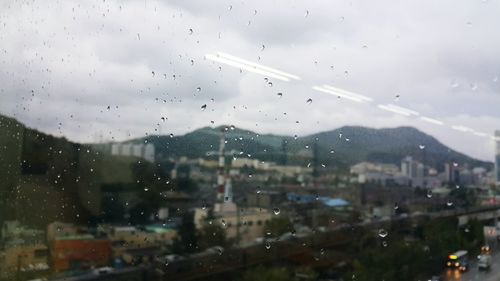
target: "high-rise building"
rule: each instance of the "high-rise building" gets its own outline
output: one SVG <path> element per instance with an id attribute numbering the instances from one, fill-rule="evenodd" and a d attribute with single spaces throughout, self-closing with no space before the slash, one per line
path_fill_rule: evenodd
<path id="1" fill-rule="evenodd" d="M 500 185 L 500 130 L 496 130 L 495 133 L 495 144 L 496 148 L 495 153 L 495 171 L 496 181 L 497 185 Z"/>

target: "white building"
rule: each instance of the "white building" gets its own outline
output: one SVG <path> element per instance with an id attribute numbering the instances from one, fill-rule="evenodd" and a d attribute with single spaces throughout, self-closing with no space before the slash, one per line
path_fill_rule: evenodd
<path id="1" fill-rule="evenodd" d="M 147 144 L 142 144 L 120 143 L 115 143 L 111 145 L 111 155 L 132 156 L 140 158 L 145 160 L 149 162 L 155 162 L 155 150 L 154 145 L 149 143 Z"/>

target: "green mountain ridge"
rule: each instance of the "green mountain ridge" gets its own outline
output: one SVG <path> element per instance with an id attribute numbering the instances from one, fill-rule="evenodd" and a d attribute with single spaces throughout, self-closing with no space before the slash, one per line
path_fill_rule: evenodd
<path id="1" fill-rule="evenodd" d="M 304 165 L 312 161 L 314 146 L 317 145 L 317 160 L 319 164 L 332 165 L 344 168 L 362 161 L 367 161 L 398 164 L 406 156 L 411 156 L 427 165 L 441 170 L 444 163 L 449 163 L 453 162 L 471 167 L 480 166 L 491 168 L 492 163 L 476 159 L 449 148 L 433 137 L 412 127 L 403 127 L 376 129 L 357 126 L 348 126 L 295 138 L 291 136 L 268 134 L 258 134 L 249 130 L 242 129 L 231 126 L 219 126 L 214 128 L 204 127 L 180 136 L 164 136 L 158 135 L 126 141 L 124 142 L 142 143 L 146 142 L 155 144 L 156 154 L 159 160 L 184 156 L 192 158 L 201 157 L 210 157 L 215 158 L 215 154 L 207 155 L 207 152 L 214 152 L 218 150 L 220 138 L 220 133 L 223 129 L 227 142 L 225 151 L 236 151 L 236 157 L 249 157 L 261 160 L 300 165 Z"/>

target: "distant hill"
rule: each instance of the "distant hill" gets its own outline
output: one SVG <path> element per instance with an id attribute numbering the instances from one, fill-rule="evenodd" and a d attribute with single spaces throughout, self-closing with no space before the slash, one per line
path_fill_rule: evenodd
<path id="1" fill-rule="evenodd" d="M 155 145 L 158 160 L 173 157 L 186 156 L 191 158 L 198 157 L 211 157 L 215 158 L 215 154 L 209 152 L 217 152 L 219 145 L 219 136 L 222 129 L 226 132 L 226 151 L 234 150 L 237 157 L 250 157 L 265 161 L 273 161 L 279 163 L 285 162 L 292 164 L 304 165 L 312 161 L 313 151 L 316 144 L 318 164 L 333 165 L 344 168 L 362 161 L 366 161 L 399 164 L 402 158 L 409 155 L 431 166 L 441 169 L 444 162 L 455 162 L 461 165 L 492 167 L 492 163 L 475 159 L 449 148 L 431 136 L 411 127 L 404 127 L 377 129 L 355 126 L 347 126 L 332 130 L 296 138 L 289 136 L 284 136 L 267 134 L 261 135 L 254 132 L 228 126 L 221 126 L 214 128 L 205 127 L 180 136 L 151 136 L 130 141 L 131 142 L 149 142 Z"/>

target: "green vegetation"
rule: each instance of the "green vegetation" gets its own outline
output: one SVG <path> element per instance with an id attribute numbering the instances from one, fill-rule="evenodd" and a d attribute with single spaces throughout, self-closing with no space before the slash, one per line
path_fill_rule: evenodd
<path id="1" fill-rule="evenodd" d="M 361 161 L 381 162 L 399 164 L 402 158 L 410 154 L 418 161 L 425 161 L 426 165 L 441 168 L 442 163 L 451 162 L 467 163 L 471 166 L 482 166 L 491 168 L 491 163 L 480 161 L 472 158 L 448 148 L 433 137 L 411 127 L 404 127 L 384 129 L 375 129 L 352 126 L 347 126 L 333 130 L 302 137 L 295 139 L 289 136 L 266 135 L 258 135 L 254 132 L 236 128 L 226 130 L 227 150 L 245 151 L 257 159 L 282 163 L 284 154 L 282 142 L 286 141 L 287 163 L 291 165 L 302 165 L 304 160 L 312 158 L 312 151 L 303 149 L 307 145 L 317 143 L 318 155 L 318 162 L 326 164 L 330 167 L 335 166 L 341 170 Z M 191 158 L 206 157 L 206 151 L 218 151 L 220 132 L 223 127 L 211 128 L 205 127 L 182 136 L 151 136 L 144 139 L 139 139 L 132 141 L 137 143 L 146 141 L 154 144 L 158 154 L 164 158 L 180 156 L 187 156 Z M 418 145 L 425 145 L 425 156 Z M 331 157 L 330 152 L 334 148 L 336 157 Z M 344 141 L 344 138 L 350 138 L 349 142 Z"/>
<path id="2" fill-rule="evenodd" d="M 428 223 L 419 228 L 415 234 L 418 239 L 411 241 L 406 241 L 396 233 L 390 233 L 387 239 L 386 244 L 373 233 L 368 233 L 361 245 L 360 250 L 353 263 L 353 271 L 348 274 L 356 276 L 356 280 L 362 281 L 367 280 L 415 280 L 419 277 L 425 277 L 441 271 L 445 265 L 446 257 L 451 253 L 461 249 L 468 250 L 472 257 L 477 252 L 483 242 L 482 224 L 476 221 L 472 221 L 462 229 L 457 230 L 457 222 L 453 219 L 440 219 Z"/>
<path id="3" fill-rule="evenodd" d="M 264 231 L 263 235 L 265 236 L 269 231 L 273 237 L 277 237 L 280 236 L 285 233 L 294 231 L 293 230 L 293 226 L 288 218 L 284 217 L 275 217 L 270 220 L 269 221 L 267 225 L 264 229 Z"/>
<path id="4" fill-rule="evenodd" d="M 279 267 L 267 268 L 260 266 L 246 271 L 243 275 L 242 281 L 292 281 L 297 280 L 291 271 L 284 267 Z"/>
<path id="5" fill-rule="evenodd" d="M 230 244 L 226 237 L 226 232 L 220 223 L 216 222 L 216 218 L 213 213 L 213 209 L 209 209 L 207 216 L 204 220 L 201 228 L 198 233 L 199 237 L 199 242 L 200 248 L 204 249 L 216 246 L 228 247 Z"/>

